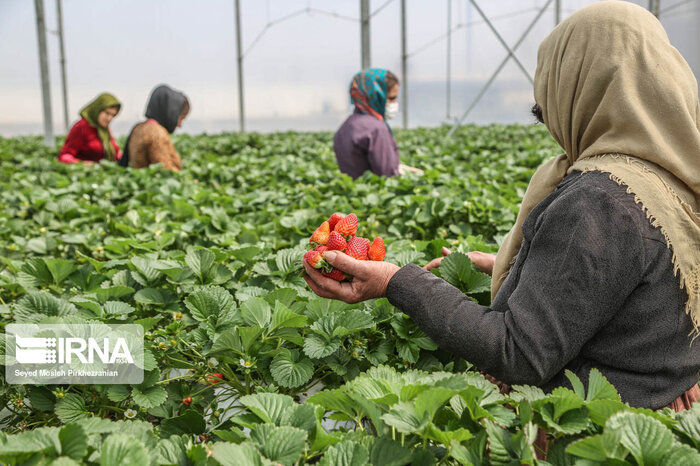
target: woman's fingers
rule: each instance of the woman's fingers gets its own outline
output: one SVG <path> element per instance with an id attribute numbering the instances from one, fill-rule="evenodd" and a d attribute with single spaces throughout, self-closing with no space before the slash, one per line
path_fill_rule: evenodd
<path id="1" fill-rule="evenodd" d="M 426 270 L 430 270 L 434 268 L 438 268 L 440 265 L 443 258 L 437 258 L 432 260 L 423 268 Z"/>
<path id="2" fill-rule="evenodd" d="M 330 278 L 326 277 L 318 270 L 314 268 L 305 260 L 303 260 L 303 264 L 305 268 L 307 276 L 315 283 L 318 288 L 324 290 L 328 292 L 337 292 L 340 284 L 339 282 Z"/>
<path id="3" fill-rule="evenodd" d="M 334 295 L 319 286 L 309 275 L 305 275 L 303 278 L 314 293 L 321 297 L 331 299 L 335 299 Z"/>
<path id="4" fill-rule="evenodd" d="M 436 258 L 432 260 L 425 266 L 424 267 L 426 270 L 430 270 L 434 268 L 438 268 L 440 265 L 444 257 L 440 258 Z M 448 248 L 444 247 L 442 247 L 441 251 L 443 255 L 444 256 L 451 254 L 451 252 Z"/>
<path id="5" fill-rule="evenodd" d="M 350 275 L 355 276 L 361 275 L 364 270 L 362 261 L 359 261 L 339 251 L 327 251 L 323 254 L 323 258 L 332 266 Z"/>
<path id="6" fill-rule="evenodd" d="M 489 275 L 493 274 L 492 273 L 496 255 L 494 254 L 486 253 L 478 251 L 475 251 L 468 253 L 468 258 L 474 263 L 478 270 Z"/>
<path id="7" fill-rule="evenodd" d="M 348 302 L 356 300 L 351 284 L 346 282 L 339 282 L 331 278 L 325 276 L 319 271 L 310 266 L 306 260 L 302 261 L 306 271 L 305 280 L 316 294 L 325 298 L 342 300 Z"/>

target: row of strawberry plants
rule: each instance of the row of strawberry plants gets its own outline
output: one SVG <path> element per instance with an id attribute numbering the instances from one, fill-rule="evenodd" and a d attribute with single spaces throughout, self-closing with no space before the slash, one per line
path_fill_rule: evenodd
<path id="1" fill-rule="evenodd" d="M 320 391 L 301 404 L 288 395 L 263 391 L 240 397 L 236 412 L 224 422 L 207 423 L 191 408 L 154 426 L 142 420 L 113 421 L 76 412 L 61 426 L 40 428 L 10 435 L 0 433 L 0 459 L 9 464 L 42 464 L 73 465 L 81 463 L 108 465 L 131 464 L 194 465 L 217 464 L 228 466 L 278 464 L 362 465 L 499 464 L 555 464 L 559 465 L 626 464 L 690 465 L 699 463 L 700 404 L 690 411 L 678 413 L 633 409 L 620 402 L 618 393 L 595 369 L 591 373 L 587 392 L 574 374 L 569 374 L 574 390 L 560 388 L 547 395 L 534 387 L 518 386 L 506 397 L 481 375 L 473 373 L 407 371 L 402 373 L 386 366 L 376 366 L 337 389 Z M 546 429 L 552 434 L 548 444 L 548 462 L 536 461 L 538 429 Z M 328 429 L 323 423 L 329 419 L 342 424 L 342 429 Z M 82 398 L 68 395 L 71 405 L 81 405 Z"/>
<path id="2" fill-rule="evenodd" d="M 140 385 L 0 386 L 4 435 L 0 437 L 0 460 L 6 463 L 68 461 L 109 464 L 127 461 L 139 464 L 246 464 L 322 462 L 342 465 L 341 458 L 355 458 L 354 464 L 508 463 L 514 458 L 533 464 L 535 425 L 558 439 L 553 450 L 565 465 L 579 458 L 639 461 L 642 456 L 620 437 L 606 436 L 604 421 L 616 411 L 663 422 L 663 455 L 681 459 L 697 443 L 697 411 L 684 417 L 629 410 L 609 391 L 603 415 L 589 408 L 583 392 L 553 393 L 551 405 L 534 402 L 548 397 L 528 387 L 526 405 L 516 395 L 504 398 L 465 362 L 443 353 L 407 318 L 383 299 L 353 306 L 314 297 L 297 272 L 310 233 L 331 211 L 356 212 L 363 220 L 363 235 L 386 238 L 388 262 L 425 264 L 447 245 L 458 250 L 493 250 L 512 222 L 529 176 L 542 159 L 551 155 L 554 145 L 538 127 L 466 127 L 456 139 L 444 141 L 444 129 L 397 132 L 406 162 L 427 169 L 425 175 L 383 179 L 367 174 L 355 182 L 337 173 L 328 134 L 180 136 L 175 143 L 184 156 L 186 169 L 178 175 L 153 169 L 127 172 L 110 165 L 88 167 L 59 165 L 36 138 L 1 139 L 0 246 L 0 324 L 67 322 L 137 323 L 146 330 L 145 380 Z M 475 299 L 488 304 L 489 278 L 477 272 L 463 254 L 456 253 L 446 258 L 438 273 Z M 355 392 L 358 381 L 377 378 L 397 374 L 396 384 L 379 393 Z M 569 441 L 595 438 L 597 452 L 586 456 L 567 450 Z M 481 405 L 488 415 L 470 404 L 482 395 L 491 402 Z M 458 374 L 452 385 L 442 383 L 451 373 Z M 577 424 L 558 431 L 554 424 Z M 262 416 L 263 403 L 275 404 Z M 499 437 L 508 453 L 499 450 Z"/>

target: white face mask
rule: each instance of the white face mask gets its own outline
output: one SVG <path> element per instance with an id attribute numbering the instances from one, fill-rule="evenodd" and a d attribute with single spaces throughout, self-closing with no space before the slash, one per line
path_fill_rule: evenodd
<path id="1" fill-rule="evenodd" d="M 399 106 L 398 101 L 393 101 L 395 102 L 388 102 L 385 106 L 385 111 L 384 118 L 388 120 L 395 118 L 398 114 L 399 110 Z"/>

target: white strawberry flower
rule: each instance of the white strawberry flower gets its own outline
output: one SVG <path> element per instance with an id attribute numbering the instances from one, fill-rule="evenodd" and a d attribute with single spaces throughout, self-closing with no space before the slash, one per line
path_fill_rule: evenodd
<path id="1" fill-rule="evenodd" d="M 137 413 L 137 411 L 133 409 L 127 409 L 124 414 L 124 416 L 128 419 L 132 419 L 136 417 Z"/>
<path id="2" fill-rule="evenodd" d="M 214 358 L 212 357 L 207 360 L 207 366 L 212 369 L 218 365 L 218 361 Z"/>

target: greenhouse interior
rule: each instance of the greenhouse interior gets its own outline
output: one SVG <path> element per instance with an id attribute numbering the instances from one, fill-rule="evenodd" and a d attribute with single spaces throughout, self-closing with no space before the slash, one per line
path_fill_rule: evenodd
<path id="1" fill-rule="evenodd" d="M 211 466 L 700 465 L 700 99 L 700 0 L 0 0 L 0 197 L 0 465 Z"/>

